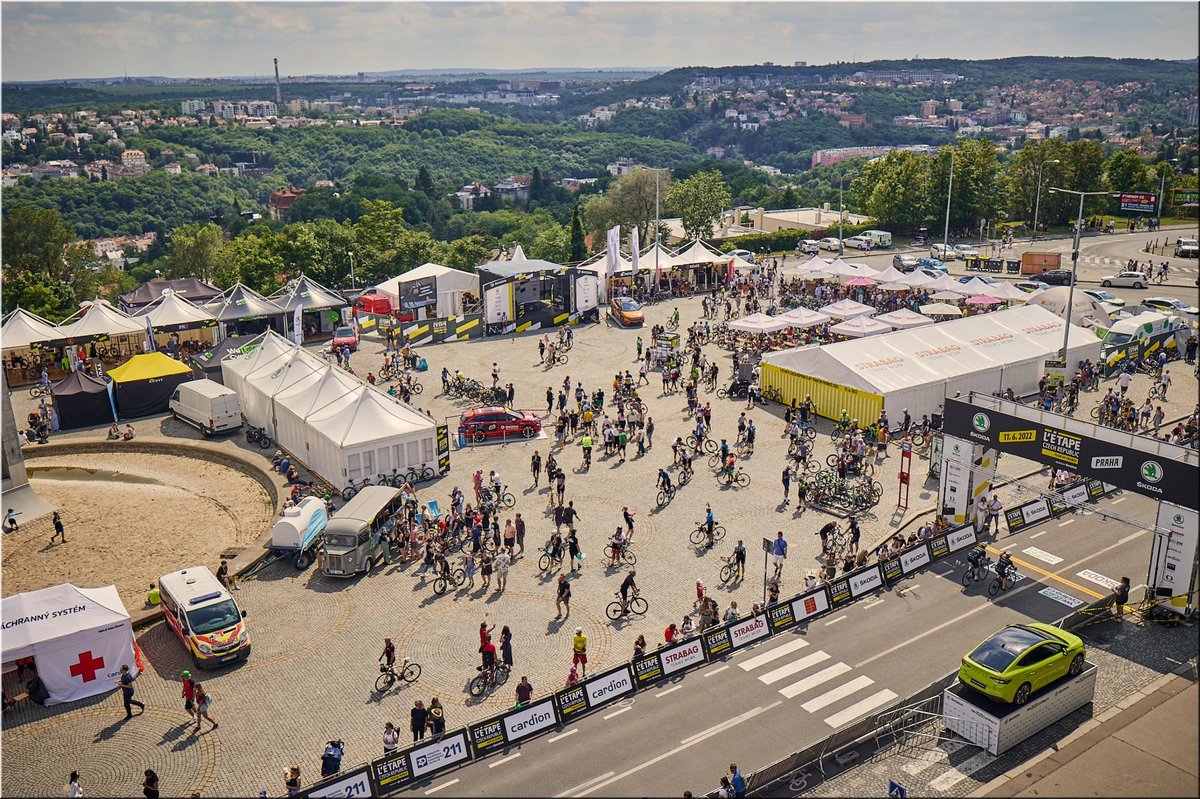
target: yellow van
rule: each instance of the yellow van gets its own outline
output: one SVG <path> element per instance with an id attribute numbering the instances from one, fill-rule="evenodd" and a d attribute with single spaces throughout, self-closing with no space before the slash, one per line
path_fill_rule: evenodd
<path id="1" fill-rule="evenodd" d="M 214 668 L 249 656 L 251 648 L 249 636 L 244 620 L 246 614 L 210 570 L 203 566 L 197 566 L 163 575 L 159 581 L 162 613 L 168 625 L 188 649 L 195 666 L 199 668 Z"/>

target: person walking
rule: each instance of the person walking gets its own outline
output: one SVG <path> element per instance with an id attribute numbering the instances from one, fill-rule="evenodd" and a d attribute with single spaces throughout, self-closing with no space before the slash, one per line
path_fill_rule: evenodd
<path id="1" fill-rule="evenodd" d="M 652 417 L 647 417 L 645 426 L 646 444 L 647 449 L 652 448 L 652 439 L 655 427 Z"/>
<path id="2" fill-rule="evenodd" d="M 524 551 L 524 544 L 526 529 L 526 524 L 520 513 L 515 513 L 514 524 L 516 536 L 516 544 L 520 551 L 519 553 L 509 550 L 510 557 L 513 562 L 521 557 Z"/>
<path id="3" fill-rule="evenodd" d="M 197 720 L 195 709 L 195 684 L 192 680 L 190 670 L 182 670 L 182 682 L 181 695 L 184 700 L 184 709 L 189 715 L 189 723 Z"/>
<path id="4" fill-rule="evenodd" d="M 773 581 L 778 582 L 781 575 L 784 562 L 787 556 L 787 550 L 788 544 L 784 537 L 784 532 L 781 530 L 777 532 L 777 537 L 773 543 L 772 556 L 774 567 L 774 572 Z"/>
<path id="5" fill-rule="evenodd" d="M 783 507 L 788 507 L 790 503 L 790 488 L 792 472 L 791 467 L 785 464 L 782 471 L 781 480 L 783 488 Z"/>
<path id="6" fill-rule="evenodd" d="M 533 486 L 536 490 L 539 486 L 539 480 L 542 463 L 542 459 L 539 452 L 536 449 L 531 459 L 531 470 L 533 478 Z"/>
<path id="7" fill-rule="evenodd" d="M 69 777 L 69 781 L 67 791 L 67 797 L 78 798 L 83 797 L 83 793 L 79 783 L 79 775 L 77 771 L 72 771 Z"/>
<path id="8" fill-rule="evenodd" d="M 17 513 L 13 508 L 9 508 L 6 514 L 4 524 L 5 528 L 5 532 L 11 533 L 16 532 L 20 529 L 16 517 Z"/>
<path id="9" fill-rule="evenodd" d="M 144 703 L 133 699 L 134 693 L 133 683 L 135 678 L 131 673 L 128 665 L 123 664 L 120 668 L 120 676 L 116 684 L 122 689 L 123 702 L 126 713 L 126 720 L 131 719 L 133 715 L 131 706 L 136 705 L 144 712 L 145 707 Z"/>
<path id="10" fill-rule="evenodd" d="M 410 712 L 410 726 L 413 736 L 413 742 L 415 743 L 424 739 L 426 729 L 428 720 L 428 713 L 422 700 L 416 700 L 413 707 Z"/>
<path id="11" fill-rule="evenodd" d="M 66 543 L 67 541 L 65 537 L 65 529 L 62 521 L 60 512 L 55 510 L 52 515 L 52 522 L 55 531 L 50 540 L 51 546 L 54 542 L 56 537 L 61 537 L 62 543 Z"/>
<path id="12" fill-rule="evenodd" d="M 142 787 L 143 796 L 147 799 L 158 799 L 160 796 L 160 782 L 157 774 L 151 769 L 144 770 L 144 777 Z"/>
<path id="13" fill-rule="evenodd" d="M 201 727 L 201 719 L 207 719 L 212 725 L 212 730 L 217 729 L 219 725 L 211 717 L 208 712 L 211 704 L 211 699 L 201 683 L 195 683 L 195 690 L 196 713 L 195 717 L 196 723 L 195 730 L 199 731 Z"/>
<path id="14" fill-rule="evenodd" d="M 562 610 L 565 604 L 566 610 L 565 616 L 569 618 L 570 609 L 571 587 L 569 582 L 565 573 L 560 573 L 558 579 L 556 590 L 556 607 L 557 613 L 555 619 L 564 618 Z"/>
<path id="15" fill-rule="evenodd" d="M 569 556 L 571 561 L 571 571 L 582 570 L 584 556 L 581 550 L 577 536 L 573 530 L 569 530 L 565 542 L 567 544 Z"/>
<path id="16" fill-rule="evenodd" d="M 506 582 L 509 569 L 511 565 L 511 549 L 505 548 L 500 551 L 495 558 L 496 588 L 496 593 L 503 592 L 506 586 Z"/>

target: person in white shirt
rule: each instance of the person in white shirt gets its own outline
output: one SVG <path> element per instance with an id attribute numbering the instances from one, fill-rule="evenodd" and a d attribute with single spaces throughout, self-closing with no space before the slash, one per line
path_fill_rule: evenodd
<path id="1" fill-rule="evenodd" d="M 391 722 L 385 723 L 385 730 L 383 734 L 383 749 L 385 755 L 392 753 L 398 748 L 399 734 Z"/>
<path id="2" fill-rule="evenodd" d="M 1121 395 L 1124 395 L 1127 391 L 1131 382 L 1131 376 L 1129 372 L 1123 371 L 1118 379 Z"/>
<path id="3" fill-rule="evenodd" d="M 991 525 L 994 520 L 994 532 L 998 535 L 999 529 L 999 517 L 1002 510 L 1002 504 L 997 494 L 993 494 L 991 501 L 987 504 L 987 514 L 984 525 L 985 532 Z"/>
<path id="4" fill-rule="evenodd" d="M 78 772 L 72 771 L 70 775 L 67 796 L 73 798 L 79 798 L 83 797 L 83 793 L 79 783 L 79 777 Z"/>
<path id="5" fill-rule="evenodd" d="M 981 494 L 978 499 L 974 509 L 975 521 L 975 527 L 977 532 L 982 532 L 986 527 L 987 508 L 988 506 L 986 495 Z"/>

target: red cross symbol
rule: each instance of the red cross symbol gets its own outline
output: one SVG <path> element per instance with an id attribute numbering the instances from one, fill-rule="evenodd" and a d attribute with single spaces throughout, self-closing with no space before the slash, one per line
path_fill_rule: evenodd
<path id="1" fill-rule="evenodd" d="M 105 666 L 103 657 L 93 658 L 91 650 L 79 654 L 79 661 L 70 667 L 70 674 L 73 676 L 81 676 L 85 683 L 96 679 L 96 672 Z"/>

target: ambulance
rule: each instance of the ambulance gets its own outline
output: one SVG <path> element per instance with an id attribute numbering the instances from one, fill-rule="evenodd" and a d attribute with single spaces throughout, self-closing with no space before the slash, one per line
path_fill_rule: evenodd
<path id="1" fill-rule="evenodd" d="M 159 582 L 162 612 L 168 627 L 177 635 L 188 650 L 196 668 L 216 668 L 249 656 L 251 649 L 249 634 L 244 621 L 246 614 L 212 572 L 204 566 L 196 566 L 163 575 Z"/>

